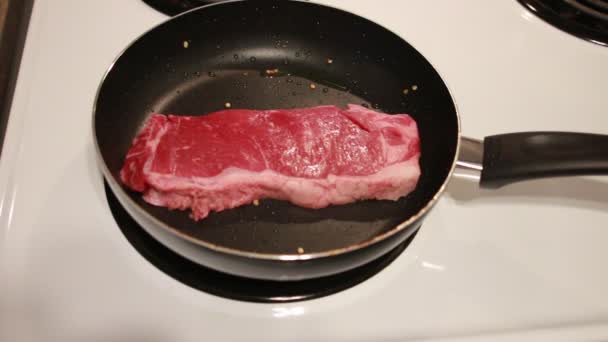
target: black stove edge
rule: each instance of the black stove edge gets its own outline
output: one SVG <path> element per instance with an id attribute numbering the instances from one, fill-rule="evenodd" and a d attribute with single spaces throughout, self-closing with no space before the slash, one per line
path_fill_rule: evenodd
<path id="1" fill-rule="evenodd" d="M 9 0 L 4 26 L 0 28 L 0 151 L 2 151 L 9 117 L 18 76 L 25 42 L 29 26 L 34 0 Z"/>

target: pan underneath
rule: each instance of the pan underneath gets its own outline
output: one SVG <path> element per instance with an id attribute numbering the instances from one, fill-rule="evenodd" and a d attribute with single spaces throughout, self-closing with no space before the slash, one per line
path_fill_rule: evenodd
<path id="1" fill-rule="evenodd" d="M 243 251 L 271 254 L 315 253 L 353 246 L 369 240 L 396 227 L 417 213 L 429 203 L 449 175 L 456 151 L 458 132 L 457 115 L 450 94 L 439 76 L 423 56 L 396 35 L 362 18 L 332 8 L 295 1 L 244 1 L 225 3 L 190 12 L 153 29 L 128 48 L 105 78 L 98 94 L 94 123 L 98 146 L 111 177 L 116 179 L 133 138 L 152 112 L 180 115 L 200 115 L 222 109 L 229 103 L 231 108 L 264 109 L 291 108 L 330 105 L 362 104 L 387 113 L 409 113 L 416 121 L 420 130 L 422 154 L 421 163 L 422 175 L 415 192 L 397 201 L 366 201 L 314 210 L 303 208 L 278 200 L 262 200 L 259 206 L 251 205 L 216 213 L 197 223 L 190 219 L 187 212 L 172 211 L 144 203 L 140 194 L 123 189 L 140 209 L 190 239 Z"/>

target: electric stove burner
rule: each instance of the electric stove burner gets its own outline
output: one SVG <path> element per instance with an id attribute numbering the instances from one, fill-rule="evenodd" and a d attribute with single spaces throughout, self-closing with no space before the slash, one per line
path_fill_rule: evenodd
<path id="1" fill-rule="evenodd" d="M 201 6 L 205 5 L 219 2 L 224 0 L 142 0 L 151 7 L 161 12 L 171 16 L 176 15 L 182 12 Z"/>
<path id="2" fill-rule="evenodd" d="M 175 279 L 193 288 L 219 296 L 238 300 L 254 302 L 294 302 L 327 296 L 352 287 L 368 279 L 379 272 L 391 263 L 409 244 L 416 234 L 415 233 L 405 242 L 383 256 L 369 263 L 355 269 L 340 274 L 309 280 L 289 282 L 280 282 L 259 280 L 240 277 L 227 274 L 210 269 L 193 262 L 175 253 L 150 236 L 144 229 L 135 222 L 118 201 L 106 183 L 105 185 L 106 195 L 111 211 L 118 226 L 127 239 L 143 257 L 163 272 Z"/>
<path id="3" fill-rule="evenodd" d="M 523 5 L 538 16 L 550 24 L 566 32 L 591 42 L 608 47 L 608 0 L 517 0 Z"/>

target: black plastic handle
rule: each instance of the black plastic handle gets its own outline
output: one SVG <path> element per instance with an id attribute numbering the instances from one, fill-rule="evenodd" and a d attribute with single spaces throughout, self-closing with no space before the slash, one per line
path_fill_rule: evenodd
<path id="1" fill-rule="evenodd" d="M 515 181 L 544 177 L 575 175 L 589 175 L 608 174 L 608 135 L 561 132 L 522 132 L 489 136 L 484 139 L 483 168 L 481 173 L 480 186 L 490 188 L 496 188 Z"/>

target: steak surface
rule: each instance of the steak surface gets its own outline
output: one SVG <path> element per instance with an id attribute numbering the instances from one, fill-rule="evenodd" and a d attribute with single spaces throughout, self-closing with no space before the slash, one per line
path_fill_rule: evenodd
<path id="1" fill-rule="evenodd" d="M 134 140 L 120 173 L 121 180 L 130 189 L 143 193 L 144 200 L 151 204 L 172 209 L 191 210 L 191 217 L 196 220 L 204 219 L 212 211 L 220 211 L 252 203 L 257 200 L 267 198 L 285 200 L 302 207 L 319 208 L 367 199 L 396 200 L 414 190 L 420 175 L 419 159 L 420 153 L 419 133 L 415 121 L 407 114 L 384 114 L 356 105 L 349 105 L 346 110 L 332 105 L 298 109 L 258 110 L 224 110 L 201 116 L 181 116 L 153 114 Z"/>

